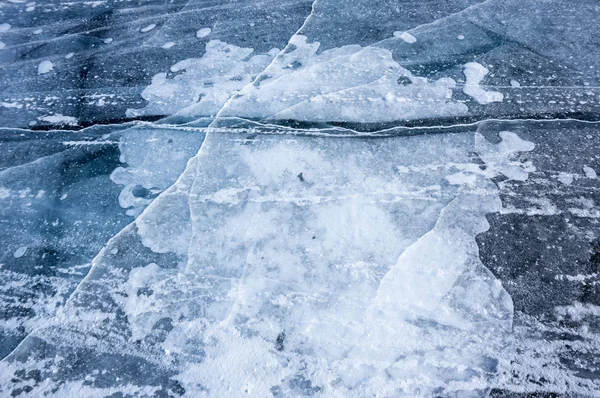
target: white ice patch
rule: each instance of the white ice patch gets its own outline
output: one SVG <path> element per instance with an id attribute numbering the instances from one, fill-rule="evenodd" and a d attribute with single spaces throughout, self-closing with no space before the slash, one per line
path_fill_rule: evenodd
<path id="1" fill-rule="evenodd" d="M 149 25 L 144 27 L 140 29 L 140 32 L 145 33 L 149 32 L 156 28 L 156 24 L 151 24 Z"/>
<path id="2" fill-rule="evenodd" d="M 0 26 L 0 33 L 4 33 L 9 31 L 11 27 L 11 25 L 7 23 L 1 23 Z"/>
<path id="3" fill-rule="evenodd" d="M 583 169 L 583 171 L 586 177 L 592 179 L 593 179 L 597 178 L 597 174 L 595 170 L 592 168 L 588 166 L 584 166 Z"/>
<path id="4" fill-rule="evenodd" d="M 48 73 L 53 70 L 53 66 L 54 67 L 52 62 L 48 60 L 43 60 L 45 61 L 40 62 L 37 69 L 38 69 L 38 73 L 39 75 Z"/>
<path id="5" fill-rule="evenodd" d="M 250 48 L 243 48 L 228 44 L 218 40 L 211 40 L 206 45 L 206 51 L 202 58 L 194 58 L 181 61 L 172 66 L 169 70 L 173 77 L 166 73 L 156 74 L 152 79 L 152 84 L 143 91 L 141 96 L 150 103 L 144 109 L 128 109 L 127 116 L 132 117 L 144 115 L 171 115 L 177 113 L 184 116 L 191 115 L 208 116 L 215 115 L 232 95 L 251 82 L 257 74 L 265 68 L 274 57 L 275 53 L 251 56 L 254 50 Z"/>
<path id="6" fill-rule="evenodd" d="M 196 32 L 196 36 L 198 39 L 206 37 L 212 32 L 211 28 L 201 28 Z"/>
<path id="7" fill-rule="evenodd" d="M 54 114 L 52 115 L 51 115 L 39 117 L 36 119 L 43 121 L 53 124 L 60 125 L 78 126 L 78 122 L 77 118 L 60 114 Z"/>
<path id="8" fill-rule="evenodd" d="M 484 105 L 493 102 L 502 102 L 504 97 L 502 93 L 495 91 L 487 91 L 479 85 L 480 83 L 489 72 L 489 70 L 477 62 L 470 62 L 464 65 L 464 74 L 466 78 L 466 82 L 463 89 L 463 92 L 474 99 L 479 103 Z"/>
<path id="9" fill-rule="evenodd" d="M 587 317 L 599 319 L 597 318 L 600 317 L 600 306 L 595 305 L 587 303 L 576 302 L 571 305 L 565 306 L 560 306 L 555 308 L 555 312 L 559 317 L 559 319 L 566 319 L 577 322 Z"/>
<path id="10" fill-rule="evenodd" d="M 164 43 L 161 47 L 164 49 L 169 49 L 173 47 L 176 43 L 171 41 L 169 42 Z"/>
<path id="11" fill-rule="evenodd" d="M 531 167 L 515 161 L 515 155 L 534 146 L 511 132 L 502 132 L 500 144 L 492 144 L 476 133 L 431 135 L 370 140 L 274 136 L 260 136 L 249 143 L 232 134 L 210 134 L 177 183 L 156 199 L 135 222 L 144 245 L 159 253 L 174 252 L 181 260 L 178 270 L 154 264 L 132 270 L 124 294 L 112 295 L 123 307 L 136 340 L 151 334 L 156 323 L 167 316 L 174 321 L 172 330 L 160 345 L 167 358 L 175 354 L 180 364 L 178 379 L 189 393 L 198 395 L 208 387 L 212 398 L 245 395 L 266 396 L 275 391 L 286 397 L 309 391 L 321 396 L 477 396 L 476 390 L 487 388 L 495 375 L 496 358 L 509 346 L 513 311 L 510 297 L 480 262 L 475 237 L 489 227 L 485 215 L 502 209 L 496 186 L 489 179 L 501 173 L 510 179 L 525 179 Z M 461 171 L 470 183 L 448 184 L 448 177 Z M 475 152 L 486 165 L 485 174 L 471 157 Z"/>
<path id="12" fill-rule="evenodd" d="M 26 253 L 28 249 L 26 246 L 22 246 L 18 248 L 17 248 L 13 254 L 13 257 L 18 259 L 19 258 L 23 257 Z"/>
<path id="13" fill-rule="evenodd" d="M 573 174 L 569 173 L 562 172 L 558 174 L 557 178 L 562 184 L 567 185 L 571 185 L 574 180 L 574 178 Z"/>
<path id="14" fill-rule="evenodd" d="M 327 50 L 317 55 L 319 42 L 308 43 L 306 36 L 296 35 L 290 40 L 291 50 L 280 53 L 252 85 L 248 85 L 224 107 L 218 116 L 236 116 L 266 119 L 291 119 L 309 121 L 381 122 L 447 116 L 464 115 L 468 110 L 466 105 L 452 100 L 452 90 L 456 84 L 453 79 L 444 78 L 431 82 L 424 78 L 416 77 L 394 60 L 390 51 L 382 48 L 351 45 Z"/>
<path id="15" fill-rule="evenodd" d="M 418 40 L 411 33 L 407 32 L 396 31 L 393 33 L 394 37 L 395 37 L 400 39 L 407 43 L 411 44 L 416 42 Z"/>
<path id="16" fill-rule="evenodd" d="M 124 132 L 119 141 L 120 161 L 128 166 L 119 167 L 114 170 L 110 178 L 115 183 L 124 186 L 119 196 L 119 204 L 126 209 L 129 216 L 137 217 L 156 196 L 175 182 L 179 176 L 185 169 L 187 162 L 198 150 L 204 138 L 204 134 L 184 131 L 163 130 L 157 129 L 130 129 Z"/>

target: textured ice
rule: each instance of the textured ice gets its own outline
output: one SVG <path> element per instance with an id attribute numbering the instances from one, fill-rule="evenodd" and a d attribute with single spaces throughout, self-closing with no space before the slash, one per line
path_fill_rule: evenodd
<path id="1" fill-rule="evenodd" d="M 600 388 L 600 300 L 599 93 L 598 3 L 594 0 L 456 0 L 442 1 L 352 0 L 282 1 L 268 0 L 186 0 L 34 2 L 13 0 L 0 4 L 0 318 L 0 396 L 166 396 L 469 397 L 596 396 Z"/>
<path id="2" fill-rule="evenodd" d="M 274 48 L 274 53 L 259 55 L 252 55 L 254 49 L 248 48 L 242 48 L 216 40 L 211 40 L 206 45 L 206 51 L 202 58 L 196 59 L 188 59 L 177 63 L 170 68 L 171 77 L 168 73 L 160 73 L 154 76 L 151 85 L 142 92 L 142 97 L 150 103 L 142 110 L 129 109 L 127 115 L 132 116 L 162 114 L 167 115 L 174 114 L 189 115 L 190 113 L 202 116 L 214 116 L 232 95 L 251 82 L 269 63 L 278 50 Z"/>
<path id="3" fill-rule="evenodd" d="M 345 396 L 481 393 L 495 377 L 500 355 L 510 347 L 512 302 L 500 283 L 479 263 L 475 236 L 489 227 L 484 215 L 501 208 L 497 190 L 489 178 L 500 175 L 523 180 L 528 172 L 512 160 L 515 153 L 532 150 L 533 145 L 506 131 L 500 144 L 491 144 L 476 132 L 375 140 L 271 136 L 249 137 L 243 134 L 210 134 L 181 177 L 145 210 L 132 226 L 116 236 L 94 261 L 92 271 L 71 298 L 57 324 L 34 332 L 20 347 L 28 347 L 39 338 L 54 346 L 124 355 L 133 340 L 145 342 L 133 351 L 140 356 L 172 368 L 185 391 L 195 395 L 223 396 L 314 393 Z M 130 262 L 133 238 L 160 256 L 143 255 L 150 262 Z M 110 343 L 74 337 L 102 329 Z M 447 177 L 458 172 L 471 177 L 468 183 L 449 183 Z M 486 163 L 485 171 L 474 162 L 473 153 Z M 54 366 L 62 367 L 62 359 L 47 358 Z M 105 291 L 98 297 L 92 292 L 99 288 Z M 10 363 L 21 356 L 13 352 Z"/>
<path id="4" fill-rule="evenodd" d="M 262 119 L 317 121 L 329 122 L 342 121 L 372 123 L 408 119 L 422 119 L 466 114 L 467 106 L 452 100 L 452 90 L 456 84 L 454 80 L 443 78 L 433 82 L 414 76 L 394 60 L 390 51 L 374 47 L 346 46 L 317 53 L 320 43 L 308 43 L 306 36 L 296 35 L 289 41 L 293 48 L 281 54 L 270 64 L 253 84 L 245 87 L 228 102 L 219 113 L 219 117 L 232 116 Z"/>

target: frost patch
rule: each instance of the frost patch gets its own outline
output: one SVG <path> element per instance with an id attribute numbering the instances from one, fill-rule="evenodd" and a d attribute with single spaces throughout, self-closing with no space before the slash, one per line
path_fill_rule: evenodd
<path id="1" fill-rule="evenodd" d="M 119 196 L 119 203 L 123 208 L 127 209 L 126 213 L 136 218 L 156 196 L 175 182 L 177 178 L 185 169 L 188 160 L 197 152 L 204 138 L 202 134 L 191 134 L 185 131 L 155 129 L 149 130 L 139 129 L 132 129 L 125 131 L 119 141 L 120 161 L 127 166 L 116 168 L 110 177 L 113 182 L 124 186 Z"/>
<path id="2" fill-rule="evenodd" d="M 504 97 L 502 93 L 494 91 L 487 91 L 479 85 L 480 83 L 489 72 L 489 70 L 477 62 L 469 62 L 464 67 L 464 74 L 466 78 L 466 82 L 462 92 L 471 97 L 481 104 L 485 105 L 494 102 L 502 102 Z"/>
<path id="3" fill-rule="evenodd" d="M 571 305 L 567 306 L 560 306 L 555 308 L 555 312 L 560 319 L 568 319 L 577 322 L 582 320 L 587 317 L 594 318 L 600 317 L 600 306 L 595 305 L 587 303 L 576 302 Z"/>

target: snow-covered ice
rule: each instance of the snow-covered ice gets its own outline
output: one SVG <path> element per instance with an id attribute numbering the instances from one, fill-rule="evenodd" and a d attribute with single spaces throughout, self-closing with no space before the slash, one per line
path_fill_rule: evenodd
<path id="1" fill-rule="evenodd" d="M 4 250 L 0 255 L 0 395 L 46 396 L 473 397 L 542 394 L 588 397 L 600 389 L 598 316 L 600 305 L 599 121 L 598 8 L 594 0 L 582 0 L 575 5 L 561 0 L 474 0 L 407 2 L 392 0 L 219 1 L 187 0 L 128 2 L 110 0 L 55 2 L 9 0 L 0 6 L 0 241 Z"/>

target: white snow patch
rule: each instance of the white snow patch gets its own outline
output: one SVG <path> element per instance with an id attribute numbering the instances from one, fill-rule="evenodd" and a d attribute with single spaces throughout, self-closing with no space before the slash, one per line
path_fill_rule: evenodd
<path id="1" fill-rule="evenodd" d="M 494 91 L 485 91 L 479 84 L 490 71 L 482 65 L 476 62 L 470 62 L 464 65 L 464 74 L 466 78 L 466 82 L 462 92 L 473 98 L 481 104 L 488 104 L 492 102 L 502 102 L 504 97 L 502 93 Z"/>
<path id="2" fill-rule="evenodd" d="M 74 55 L 74 53 L 72 52 L 70 53 L 68 53 L 65 57 L 65 59 L 69 59 L 73 57 Z"/>
<path id="3" fill-rule="evenodd" d="M 211 28 L 201 28 L 196 32 L 196 36 L 198 39 L 206 37 L 212 32 Z"/>
<path id="4" fill-rule="evenodd" d="M 176 43 L 172 41 L 171 41 L 164 43 L 161 47 L 164 49 L 169 49 L 173 47 Z"/>
<path id="5" fill-rule="evenodd" d="M 592 304 L 578 302 L 574 302 L 572 305 L 564 306 L 559 306 L 555 308 L 556 314 L 561 318 L 566 318 L 576 322 L 581 320 L 587 317 L 591 317 L 596 318 L 600 317 L 600 306 Z"/>
<path id="6" fill-rule="evenodd" d="M 567 185 L 571 185 L 574 179 L 574 178 L 573 174 L 569 173 L 562 172 L 558 174 L 557 178 L 562 184 Z"/>
<path id="7" fill-rule="evenodd" d="M 7 108 L 15 108 L 19 109 L 23 108 L 23 105 L 19 103 L 13 102 L 12 103 L 6 102 L 0 102 L 0 106 Z"/>
<path id="8" fill-rule="evenodd" d="M 0 26 L 0 33 L 4 33 L 9 31 L 11 27 L 11 25 L 7 23 L 1 23 Z"/>
<path id="9" fill-rule="evenodd" d="M 395 37 L 400 39 L 407 43 L 411 44 L 416 42 L 417 40 L 415 36 L 408 32 L 395 31 L 393 34 L 394 36 Z"/>
<path id="10" fill-rule="evenodd" d="M 151 24 L 149 25 L 144 27 L 140 29 L 140 32 L 145 33 L 149 32 L 155 28 L 156 28 L 157 25 L 155 24 Z"/>
<path id="11" fill-rule="evenodd" d="M 102 41 L 106 44 L 109 44 L 113 42 L 114 39 L 112 38 L 107 38 Z"/>
<path id="12" fill-rule="evenodd" d="M 60 124 L 65 125 L 76 126 L 78 125 L 78 121 L 75 117 L 67 116 L 60 114 L 54 114 L 52 115 L 45 116 L 41 117 L 38 117 L 38 121 L 39 120 L 54 124 Z"/>
<path id="13" fill-rule="evenodd" d="M 511 87 L 515 87 L 516 88 L 521 86 L 519 82 L 516 80 L 512 79 L 511 81 L 510 79 L 510 85 Z"/>
<path id="14" fill-rule="evenodd" d="M 22 246 L 18 248 L 17 248 L 13 254 L 13 257 L 16 258 L 20 258 L 24 256 L 28 249 L 28 247 L 26 246 Z"/>
<path id="15" fill-rule="evenodd" d="M 6 46 L 6 44 L 4 42 L 0 41 L 0 50 L 4 49 Z"/>
<path id="16" fill-rule="evenodd" d="M 597 178 L 597 174 L 595 170 L 592 168 L 586 165 L 587 166 L 583 166 L 583 171 L 586 177 L 592 179 L 593 179 Z"/>
<path id="17" fill-rule="evenodd" d="M 45 61 L 40 62 L 38 66 L 38 73 L 39 75 L 48 73 L 53 70 L 54 66 L 52 62 L 48 60 L 43 60 Z"/>

